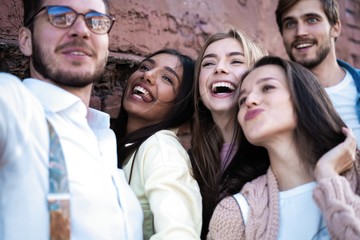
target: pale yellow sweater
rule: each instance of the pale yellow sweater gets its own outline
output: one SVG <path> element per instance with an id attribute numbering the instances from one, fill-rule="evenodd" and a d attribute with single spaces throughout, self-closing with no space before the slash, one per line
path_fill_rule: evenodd
<path id="1" fill-rule="evenodd" d="M 182 146 L 176 135 L 176 130 L 161 130 L 151 136 L 140 145 L 135 157 L 135 153 L 130 156 L 128 161 L 123 167 L 126 178 L 129 181 L 131 175 L 130 186 L 140 202 L 144 215 L 144 222 L 143 226 L 144 240 L 174 239 L 175 240 L 199 240 L 202 223 L 202 200 L 199 187 L 192 175 L 190 159 L 186 151 Z"/>

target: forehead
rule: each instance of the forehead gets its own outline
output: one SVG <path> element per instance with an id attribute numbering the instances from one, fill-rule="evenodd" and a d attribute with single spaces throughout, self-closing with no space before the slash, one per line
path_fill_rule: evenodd
<path id="1" fill-rule="evenodd" d="M 157 66 L 155 67 L 164 68 L 170 68 L 174 70 L 176 72 L 180 79 L 180 81 L 182 77 L 183 67 L 178 57 L 174 55 L 163 53 L 162 54 L 158 54 L 150 58 L 154 63 Z"/>
<path id="2" fill-rule="evenodd" d="M 243 48 L 241 44 L 238 39 L 232 38 L 226 38 L 214 42 L 209 45 L 206 50 L 204 54 L 204 56 L 211 53 L 218 53 L 216 54 L 222 53 L 239 52 L 243 53 Z"/>
<path id="3" fill-rule="evenodd" d="M 156 65 L 161 66 L 165 66 L 173 68 L 173 69 L 181 67 L 182 68 L 181 62 L 180 62 L 178 57 L 174 55 L 163 53 L 162 53 L 151 57 L 150 59 L 154 60 L 156 64 Z"/>
<path id="4" fill-rule="evenodd" d="M 321 1 L 319 0 L 300 0 L 286 11 L 284 13 L 282 17 L 282 19 L 293 17 L 295 18 L 300 17 L 311 14 L 323 15 L 325 16 L 323 5 Z"/>
<path id="5" fill-rule="evenodd" d="M 43 0 L 43 6 L 52 5 L 57 5 L 68 6 L 79 12 L 84 13 L 89 11 L 90 10 L 94 10 L 102 13 L 106 13 L 106 8 L 104 2 L 101 0 Z"/>
<path id="6" fill-rule="evenodd" d="M 254 86 L 259 84 L 263 82 L 270 81 L 272 80 L 280 82 L 282 84 L 287 86 L 287 82 L 285 72 L 281 67 L 277 65 L 269 64 L 270 65 L 265 65 L 254 69 L 246 76 L 242 82 L 240 89 L 241 87 L 241 89 Z"/>

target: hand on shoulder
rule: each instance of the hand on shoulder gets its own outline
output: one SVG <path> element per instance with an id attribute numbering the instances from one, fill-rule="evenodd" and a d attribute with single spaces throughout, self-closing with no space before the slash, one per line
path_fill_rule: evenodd
<path id="1" fill-rule="evenodd" d="M 320 181 L 321 179 L 333 177 L 342 173 L 350 169 L 353 165 L 353 161 L 356 159 L 357 143 L 356 139 L 351 129 L 347 128 L 343 128 L 342 130 L 346 137 L 345 141 L 341 143 L 326 153 L 320 158 L 315 167 L 314 174 L 316 180 Z"/>

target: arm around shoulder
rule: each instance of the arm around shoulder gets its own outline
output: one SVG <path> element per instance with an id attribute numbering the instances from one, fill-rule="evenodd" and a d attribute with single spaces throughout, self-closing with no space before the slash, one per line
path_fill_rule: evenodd
<path id="1" fill-rule="evenodd" d="M 45 123 L 44 111 L 39 101 L 35 97 L 22 83 L 20 79 L 13 75 L 0 72 L 0 151 L 0 163 L 14 157 L 13 150 L 15 141 L 18 147 L 21 143 L 18 141 L 25 142 L 28 140 L 31 142 L 28 137 L 34 136 L 30 133 L 38 131 L 37 126 L 38 128 L 37 122 Z M 43 131 L 40 129 L 38 133 L 40 136 Z M 0 164 L 1 167 L 5 164 Z"/>

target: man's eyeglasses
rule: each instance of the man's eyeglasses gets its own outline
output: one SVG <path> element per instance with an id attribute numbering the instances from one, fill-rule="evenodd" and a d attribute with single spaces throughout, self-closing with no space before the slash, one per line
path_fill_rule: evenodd
<path id="1" fill-rule="evenodd" d="M 24 26 L 28 26 L 41 11 L 46 10 L 47 15 L 50 23 L 54 26 L 58 28 L 67 28 L 72 26 L 75 22 L 78 16 L 82 15 L 88 28 L 95 34 L 104 34 L 108 33 L 111 29 L 115 20 L 115 18 L 106 14 L 100 13 L 95 11 L 91 11 L 87 13 L 83 14 L 77 12 L 71 8 L 66 6 L 44 6 L 35 13 L 27 22 Z"/>

